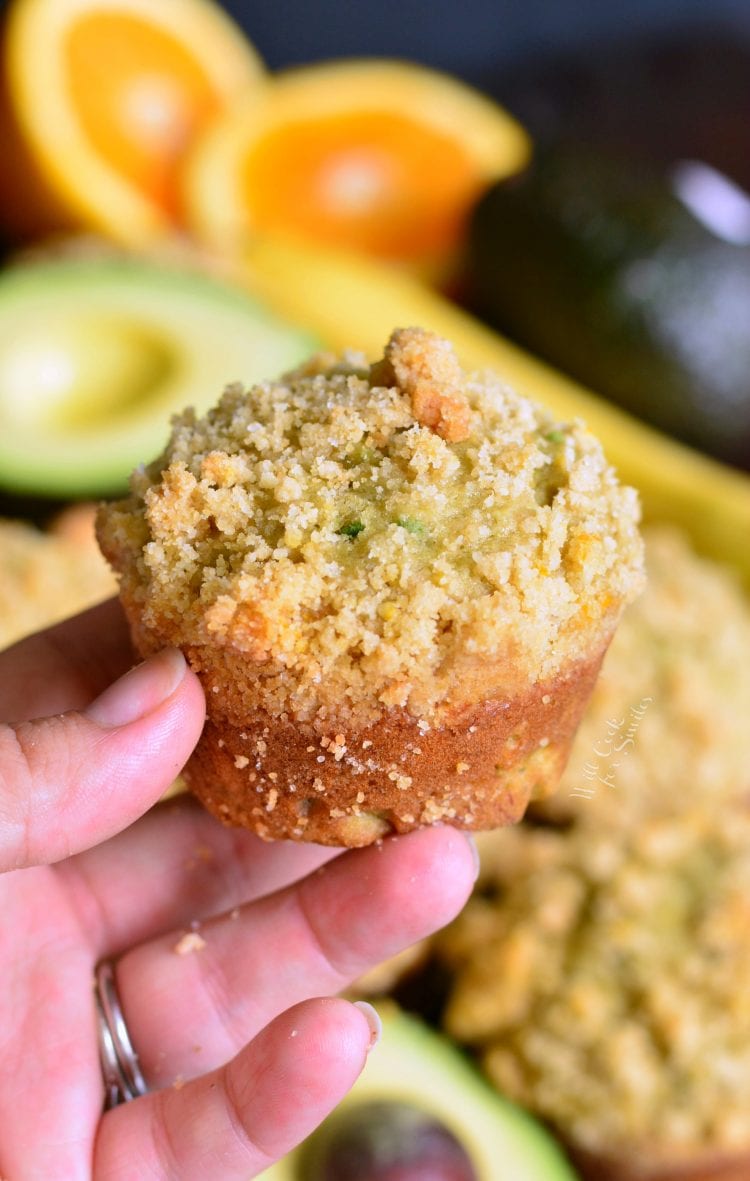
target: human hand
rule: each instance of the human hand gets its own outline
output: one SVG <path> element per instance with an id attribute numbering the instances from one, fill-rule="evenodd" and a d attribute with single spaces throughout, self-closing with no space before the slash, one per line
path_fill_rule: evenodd
<path id="1" fill-rule="evenodd" d="M 474 882 L 475 861 L 469 843 L 456 830 L 436 828 L 384 841 L 380 846 L 344 853 L 309 845 L 265 844 L 249 832 L 222 828 L 187 796 L 151 808 L 189 756 L 203 724 L 204 704 L 199 682 L 178 653 L 160 654 L 116 682 L 134 661 L 124 617 L 114 601 L 0 653 L 0 760 L 0 1063 L 0 1176 L 6 1181 L 193 1181 L 248 1181 L 310 1133 L 344 1095 L 362 1069 L 373 1035 L 365 1012 L 343 1000 L 331 998 L 361 972 L 452 919 Z M 94 965 L 114 959 L 117 990 L 150 1093 L 104 1113 L 93 993 Z M 200 924 L 192 954 L 176 954 L 181 938 Z"/>

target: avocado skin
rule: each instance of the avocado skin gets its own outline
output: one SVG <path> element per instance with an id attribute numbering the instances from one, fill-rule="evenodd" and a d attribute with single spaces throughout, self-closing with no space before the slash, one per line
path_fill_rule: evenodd
<path id="1" fill-rule="evenodd" d="M 642 159 L 664 170 L 683 160 L 700 160 L 727 174 L 746 189 L 750 189 L 750 42 L 740 28 L 733 28 L 727 12 L 704 6 L 704 18 L 697 25 L 690 21 L 660 20 L 658 28 L 631 18 L 612 23 L 612 33 L 601 32 L 591 39 L 527 56 L 485 80 L 492 94 L 518 118 L 536 144 L 575 140 L 602 151 Z"/>
<path id="2" fill-rule="evenodd" d="M 540 152 L 533 165 L 516 179 L 496 185 L 478 205 L 470 230 L 469 267 L 473 299 L 484 318 L 554 365 L 649 422 L 689 444 L 734 465 L 750 469 L 750 247 L 734 245 L 715 236 L 674 196 L 668 180 L 645 166 L 563 142 Z"/>

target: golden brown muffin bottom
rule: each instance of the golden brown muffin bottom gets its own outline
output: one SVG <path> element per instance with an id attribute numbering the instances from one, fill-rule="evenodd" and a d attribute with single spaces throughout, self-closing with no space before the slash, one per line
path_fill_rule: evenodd
<path id="1" fill-rule="evenodd" d="M 336 846 L 362 847 L 393 831 L 402 833 L 437 821 L 476 831 L 514 823 L 522 816 L 530 798 L 548 795 L 558 782 L 604 654 L 601 648 L 594 657 L 571 664 L 565 673 L 508 699 L 490 699 L 451 712 L 442 725 L 428 729 L 401 707 L 388 710 L 377 725 L 321 738 L 311 727 L 276 719 L 260 709 L 248 715 L 242 728 L 215 719 L 209 720 L 184 774 L 190 788 L 223 823 L 250 828 L 266 839 L 292 839 Z"/>

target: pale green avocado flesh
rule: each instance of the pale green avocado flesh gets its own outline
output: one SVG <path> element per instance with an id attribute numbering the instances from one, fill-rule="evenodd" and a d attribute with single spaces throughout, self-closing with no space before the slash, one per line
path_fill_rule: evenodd
<path id="1" fill-rule="evenodd" d="M 14 267 L 0 274 L 0 486 L 15 492 L 47 495 L 78 496 L 120 491 L 135 465 L 152 460 L 167 440 L 170 416 L 190 405 L 202 414 L 217 401 L 225 385 L 236 380 L 246 384 L 277 377 L 320 347 L 320 343 L 304 331 L 278 320 L 244 292 L 214 280 L 140 261 L 138 260 L 59 261 Z"/>
<path id="2" fill-rule="evenodd" d="M 363 1072 L 350 1093 L 318 1130 L 296 1150 L 261 1174 L 265 1181 L 326 1181 L 324 1162 L 334 1161 L 337 1138 L 346 1139 L 347 1130 L 360 1112 L 365 1119 L 368 1112 L 399 1104 L 425 1114 L 463 1148 L 473 1181 L 575 1181 L 577 1175 L 549 1134 L 531 1117 L 494 1091 L 457 1049 L 419 1021 L 388 1005 L 379 1008 L 383 1026 L 382 1040 L 372 1051 Z M 335 1176 L 349 1176 L 346 1171 Z"/>

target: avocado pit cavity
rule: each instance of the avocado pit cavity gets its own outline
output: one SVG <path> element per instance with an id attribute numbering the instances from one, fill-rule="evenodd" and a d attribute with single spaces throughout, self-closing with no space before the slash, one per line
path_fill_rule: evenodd
<path id="1" fill-rule="evenodd" d="M 440 1181 L 478 1181 L 478 1175 L 466 1150 L 446 1126 L 425 1112 L 403 1103 L 376 1101 L 356 1106 L 356 1110 L 341 1117 L 327 1138 L 321 1152 L 316 1151 L 315 1136 L 310 1140 L 310 1162 L 303 1160 L 301 1175 L 312 1181 Z"/>
<path id="2" fill-rule="evenodd" d="M 231 381 L 252 382 L 297 363 L 318 343 L 299 330 L 276 320 L 250 296 L 213 278 L 139 259 L 104 257 L 63 257 L 11 266 L 0 273 L 0 485 L 14 492 L 70 497 L 106 494 L 124 488 L 130 471 L 153 456 L 167 435 L 170 415 L 191 405 L 197 414 L 211 406 L 217 386 Z"/>
<path id="3" fill-rule="evenodd" d="M 134 319 L 64 313 L 42 326 L 30 323 L 28 331 L 15 336 L 0 353 L 0 401 L 5 418 L 30 425 L 36 423 L 63 429 L 79 429 L 131 413 L 140 402 L 149 400 L 178 365 L 178 359 L 169 343 L 150 327 Z"/>

